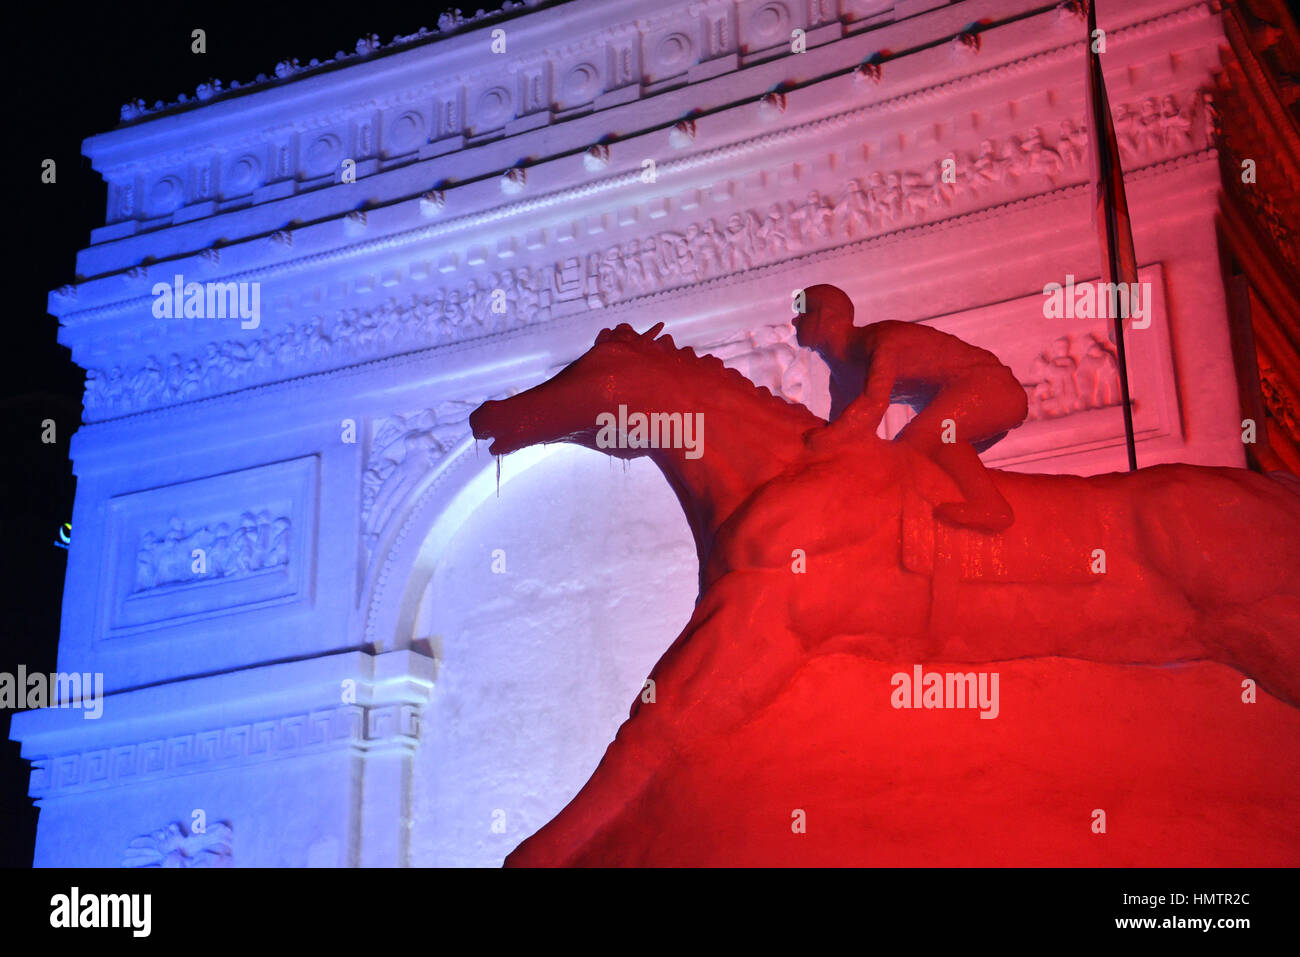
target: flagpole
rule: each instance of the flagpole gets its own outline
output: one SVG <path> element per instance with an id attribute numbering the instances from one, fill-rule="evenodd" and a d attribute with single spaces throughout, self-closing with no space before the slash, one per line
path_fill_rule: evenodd
<path id="1" fill-rule="evenodd" d="M 1137 471 L 1134 427 L 1133 422 L 1123 323 L 1128 318 L 1129 304 L 1129 294 L 1113 296 L 1113 300 L 1118 306 L 1119 315 L 1114 317 L 1115 335 L 1120 382 L 1123 415 L 1129 471 Z M 1106 225 L 1110 255 L 1111 282 L 1117 282 L 1119 273 L 1116 259 L 1115 246 L 1118 234 L 1118 225 L 1115 220 L 1114 210 L 1107 210 Z"/>
<path id="2" fill-rule="evenodd" d="M 1088 92 L 1092 111 L 1093 145 L 1098 175 L 1097 187 L 1104 195 L 1113 177 L 1117 177 L 1122 191 L 1122 168 L 1111 169 L 1110 145 L 1114 135 L 1099 57 L 1093 45 L 1096 28 L 1095 0 L 1087 0 L 1087 35 L 1086 46 L 1089 59 Z M 1128 316 L 1131 288 L 1125 294 L 1113 296 L 1111 300 L 1119 315 L 1112 317 L 1117 357 L 1129 471 L 1137 471 L 1135 441 L 1123 325 Z M 1108 288 L 1125 281 L 1119 257 L 1120 227 L 1118 220 L 1118 206 L 1114 196 L 1110 194 L 1102 204 L 1106 237 L 1106 267 Z M 1118 162 L 1117 148 L 1113 159 Z M 1106 137 L 1105 147 L 1101 140 Z"/>

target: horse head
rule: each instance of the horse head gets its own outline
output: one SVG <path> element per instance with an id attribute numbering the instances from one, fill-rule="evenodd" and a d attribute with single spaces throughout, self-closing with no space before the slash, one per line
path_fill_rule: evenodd
<path id="1" fill-rule="evenodd" d="M 625 459 L 647 456 L 654 461 L 674 489 L 692 527 L 702 562 L 720 524 L 755 490 L 804 454 L 803 434 L 825 423 L 803 406 L 774 396 L 713 356 L 697 355 L 691 347 L 678 348 L 660 323 L 640 334 L 626 324 L 599 332 L 593 347 L 550 379 L 513 397 L 485 402 L 469 418 L 474 437 L 493 440 L 488 451 L 500 456 L 538 443 L 567 442 Z"/>

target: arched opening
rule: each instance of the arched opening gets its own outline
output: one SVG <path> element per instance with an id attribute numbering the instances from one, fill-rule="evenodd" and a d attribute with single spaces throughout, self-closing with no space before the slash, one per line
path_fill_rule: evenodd
<path id="1" fill-rule="evenodd" d="M 582 448 L 555 445 L 539 456 L 506 458 L 500 496 L 478 497 L 450 533 L 444 529 L 414 620 L 411 642 L 431 648 L 439 662 L 435 689 L 425 717 L 415 778 L 411 861 L 416 866 L 499 865 L 509 851 L 554 816 L 587 781 L 642 687 L 645 676 L 690 618 L 698 586 L 697 559 L 687 523 L 667 483 L 647 459 L 624 464 Z M 491 464 L 474 481 L 495 481 Z"/>

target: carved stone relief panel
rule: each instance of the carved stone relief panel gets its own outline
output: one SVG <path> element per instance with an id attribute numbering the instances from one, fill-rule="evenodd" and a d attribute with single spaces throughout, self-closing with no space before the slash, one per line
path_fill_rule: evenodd
<path id="1" fill-rule="evenodd" d="M 97 638 L 115 638 L 141 631 L 273 604 L 312 600 L 319 462 L 315 455 L 293 460 L 115 497 L 108 504 L 108 555 Z"/>
<path id="2" fill-rule="evenodd" d="M 991 448 L 982 458 L 990 465 L 1006 465 L 1123 443 L 1124 431 L 1116 350 L 1109 337 L 1110 319 L 1086 316 L 1050 318 L 1044 316 L 1045 295 L 1039 293 L 955 315 L 928 320 L 924 323 L 992 351 L 1014 371 L 1027 393 L 1029 408 L 1027 422 Z M 1141 308 L 1150 321 L 1149 327 L 1126 330 L 1125 341 L 1136 439 L 1153 439 L 1181 432 L 1161 266 L 1156 264 L 1138 270 L 1139 285 L 1151 295 L 1149 303 L 1144 295 Z M 886 415 L 886 435 L 893 437 L 913 417 L 910 408 L 894 404 Z M 1086 285 L 1080 276 L 1075 287 Z M 1090 286 L 1097 277 L 1086 278 Z"/>
<path id="3" fill-rule="evenodd" d="M 229 823 L 221 821 L 202 831 L 187 832 L 181 824 L 174 822 L 147 834 L 138 836 L 130 841 L 124 854 L 123 866 L 137 868 L 166 868 L 233 867 L 232 843 L 233 831 Z"/>
<path id="4" fill-rule="evenodd" d="M 702 348 L 697 351 L 718 356 L 728 367 L 735 368 L 756 384 L 789 401 L 801 403 L 819 415 L 827 416 L 829 404 L 826 367 L 812 352 L 799 346 L 795 340 L 793 324 L 763 325 L 748 331 L 740 338 L 719 345 Z"/>
<path id="5" fill-rule="evenodd" d="M 437 408 L 408 411 L 375 421 L 361 487 L 361 516 L 363 528 L 363 543 L 368 553 L 372 552 L 393 514 L 423 476 L 435 468 L 452 449 L 470 434 L 467 419 L 478 403 L 452 400 L 438 404 Z"/>

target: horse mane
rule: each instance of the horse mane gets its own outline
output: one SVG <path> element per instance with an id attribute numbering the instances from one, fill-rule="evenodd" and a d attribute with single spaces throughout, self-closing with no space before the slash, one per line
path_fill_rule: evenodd
<path id="1" fill-rule="evenodd" d="M 707 354 L 700 355 L 690 346 L 678 347 L 670 335 L 659 335 L 665 323 L 659 322 L 644 333 L 638 333 L 626 322 L 612 329 L 605 328 L 596 336 L 595 347 L 611 342 L 627 345 L 652 358 L 664 359 L 692 367 L 693 372 L 700 372 L 709 377 L 718 385 L 733 392 L 742 391 L 770 411 L 775 411 L 787 416 L 796 415 L 821 422 L 806 406 L 775 394 L 768 388 L 754 383 L 738 370 L 726 366 L 719 357 Z"/>

